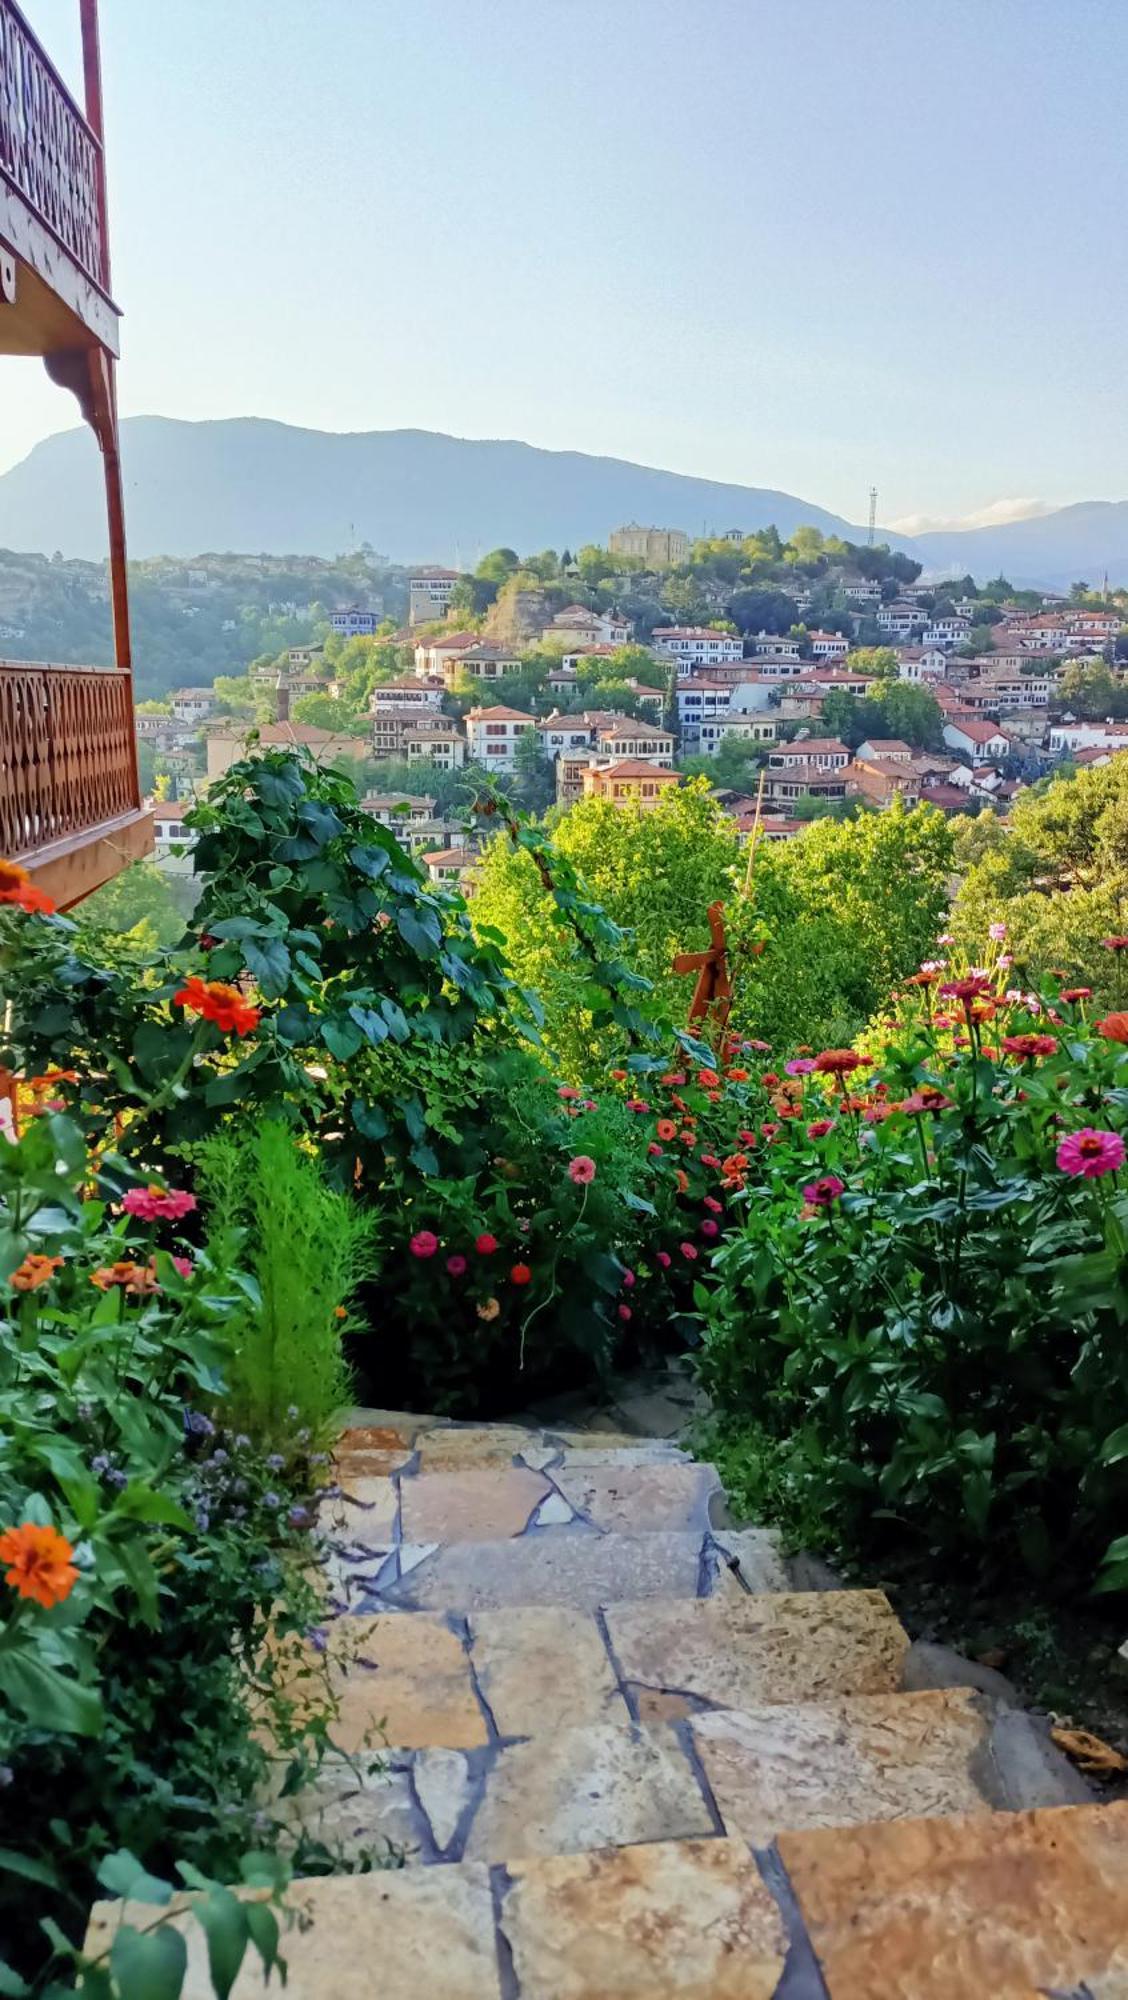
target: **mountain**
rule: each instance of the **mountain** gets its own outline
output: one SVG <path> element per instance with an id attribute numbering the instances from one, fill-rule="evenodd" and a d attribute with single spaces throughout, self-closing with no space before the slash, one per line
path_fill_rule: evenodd
<path id="1" fill-rule="evenodd" d="M 121 423 L 130 555 L 188 556 L 204 550 L 333 556 L 367 542 L 394 561 L 473 564 L 486 550 L 505 544 L 527 552 L 604 540 L 612 528 L 631 519 L 699 532 L 776 525 L 784 536 L 804 522 L 854 540 L 866 534 L 831 512 L 779 491 L 709 481 L 609 458 L 545 450 L 515 441 L 477 441 L 417 430 L 331 434 L 258 419 L 189 422 L 156 417 L 133 417 Z M 0 479 L 0 546 L 96 559 L 106 551 L 100 464 L 92 436 L 81 428 L 49 437 Z"/>
<path id="2" fill-rule="evenodd" d="M 915 540 L 915 553 L 928 569 L 957 569 L 981 580 L 1002 573 L 1018 586 L 1040 585 L 1047 588 L 1067 589 L 1073 581 L 1083 579 L 1098 589 L 1107 570 L 1111 584 L 1128 584 L 1128 502 L 1085 501 L 1049 513 L 1004 524 L 967 530 L 931 532 Z"/>

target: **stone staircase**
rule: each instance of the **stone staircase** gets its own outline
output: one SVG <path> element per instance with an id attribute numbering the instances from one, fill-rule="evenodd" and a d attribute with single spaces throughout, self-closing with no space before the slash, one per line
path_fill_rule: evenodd
<path id="1" fill-rule="evenodd" d="M 344 1433 L 326 1547 L 328 1660 L 340 1696 L 339 1749 L 313 1789 L 279 1808 L 355 1864 L 396 1855 L 403 1867 L 296 1882 L 287 1900 L 303 1917 L 284 1940 L 293 2000 L 847 2000 L 1128 1999 L 1128 1805 L 1062 1804 L 1089 1795 L 1018 1712 L 966 1687 L 904 1691 L 908 1639 L 880 1591 L 796 1589 L 770 1532 L 727 1529 L 717 1474 L 669 1442 L 601 1432 L 462 1427 L 389 1414 Z M 186 2000 L 210 1994 L 202 1940 L 192 1939 Z M 234 2000 L 267 1990 L 249 1963 L 236 1980 Z M 117 1914 L 104 1905 L 91 1920 L 94 1939 Z"/>

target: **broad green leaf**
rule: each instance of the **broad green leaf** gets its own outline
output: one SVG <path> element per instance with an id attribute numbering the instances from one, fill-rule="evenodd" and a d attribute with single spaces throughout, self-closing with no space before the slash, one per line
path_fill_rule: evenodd
<path id="1" fill-rule="evenodd" d="M 96 1691 L 80 1684 L 34 1656 L 13 1650 L 0 1653 L 0 1689 L 18 1709 L 40 1728 L 65 1734 L 92 1736 L 99 1734 L 103 1725 L 102 1703 Z"/>
<path id="2" fill-rule="evenodd" d="M 0 1879 L 6 1873 L 13 1874 L 60 1892 L 63 1886 L 57 1870 L 53 1865 L 36 1857 L 6 1848 L 0 1848 Z M 0 1994 L 4 1994 L 5 1988 L 0 1983 Z"/>
<path id="3" fill-rule="evenodd" d="M 140 1933 L 129 1925 L 122 1925 L 116 1932 L 110 1955 L 110 1965 L 122 2000 L 179 2000 L 187 1963 L 186 1943 L 180 1932 L 164 1924 L 146 1933 Z"/>
<path id="4" fill-rule="evenodd" d="M 245 1955 L 248 1939 L 244 1907 L 227 1888 L 217 1887 L 209 1895 L 194 1906 L 194 1914 L 206 1933 L 211 1980 L 219 2000 L 227 2000 Z"/>
<path id="5" fill-rule="evenodd" d="M 130 1851 L 122 1848 L 104 1857 L 96 1872 L 98 1882 L 116 1896 L 162 1906 L 169 1902 L 173 1893 L 173 1884 L 150 1874 Z"/>

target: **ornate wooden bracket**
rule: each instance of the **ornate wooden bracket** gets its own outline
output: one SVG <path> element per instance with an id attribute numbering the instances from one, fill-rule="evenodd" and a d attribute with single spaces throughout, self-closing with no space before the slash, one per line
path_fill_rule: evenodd
<path id="1" fill-rule="evenodd" d="M 76 395 L 84 419 L 93 429 L 103 456 L 109 536 L 110 578 L 116 665 L 127 670 L 131 667 L 131 645 L 128 610 L 124 508 L 118 438 L 116 391 L 113 359 L 101 346 L 54 351 L 44 356 L 44 365 L 51 379 Z"/>
<path id="2" fill-rule="evenodd" d="M 688 1016 L 689 1024 L 703 1022 L 720 1032 L 727 1024 L 733 993 L 722 905 L 718 900 L 708 910 L 711 941 L 709 948 L 703 952 L 678 954 L 673 961 L 673 971 L 680 973 L 697 972 L 698 977 Z"/>

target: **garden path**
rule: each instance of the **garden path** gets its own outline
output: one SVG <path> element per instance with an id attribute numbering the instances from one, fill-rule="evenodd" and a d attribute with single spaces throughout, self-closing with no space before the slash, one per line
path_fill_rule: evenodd
<path id="1" fill-rule="evenodd" d="M 353 1860 L 396 1848 L 403 1868 L 296 1881 L 286 1900 L 311 1919 L 284 1939 L 292 2000 L 819 2000 L 1029 2000 L 1037 1994 L 1123 2000 L 1128 1991 L 1128 1805 L 1060 1804 L 1081 1797 L 1023 1715 L 970 1688 L 904 1689 L 908 1639 L 879 1590 L 800 1590 L 770 1531 L 728 1528 L 717 1474 L 673 1440 L 597 1428 L 465 1427 L 395 1412 L 368 1412 L 341 1436 L 337 1501 L 325 1554 L 328 1652 L 340 1690 L 339 1757 L 288 1809 Z M 201 1939 L 193 1939 L 185 2000 L 210 1995 Z M 232 2000 L 267 1991 L 248 1962 Z M 374 1729 L 387 1747 L 378 1773 L 364 1768 Z"/>

